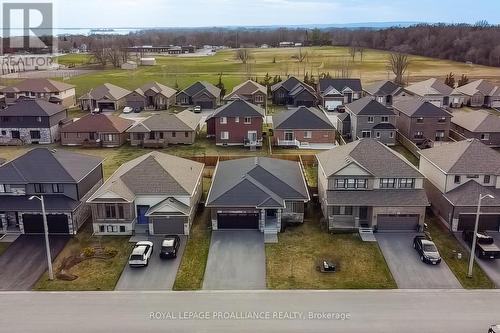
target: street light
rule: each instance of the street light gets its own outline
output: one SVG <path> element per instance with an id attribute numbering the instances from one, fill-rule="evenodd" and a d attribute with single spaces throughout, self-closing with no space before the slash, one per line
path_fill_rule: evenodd
<path id="1" fill-rule="evenodd" d="M 494 196 L 487 194 L 485 195 L 479 194 L 478 206 L 477 207 L 476 217 L 474 229 L 473 239 L 472 243 L 470 256 L 469 261 L 468 273 L 467 275 L 470 279 L 472 276 L 473 266 L 475 251 L 476 244 L 477 240 L 477 236 L 479 221 L 480 213 L 481 201 L 486 198 L 494 199 Z"/>
<path id="2" fill-rule="evenodd" d="M 48 266 L 49 281 L 50 280 L 54 280 L 53 270 L 51 257 L 49 240 L 48 233 L 48 227 L 46 215 L 43 195 L 39 195 L 41 196 L 31 196 L 28 200 L 39 199 L 41 203 L 43 220 L 44 230 L 45 239 L 46 251 Z"/>

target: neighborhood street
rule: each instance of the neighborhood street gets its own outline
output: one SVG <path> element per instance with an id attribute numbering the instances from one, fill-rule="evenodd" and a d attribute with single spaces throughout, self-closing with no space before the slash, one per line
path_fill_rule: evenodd
<path id="1" fill-rule="evenodd" d="M 281 291 L 163 292 L 82 292 L 64 293 L 4 292 L 0 294 L 4 306 L 0 320 L 0 326 L 4 332 L 52 332 L 56 331 L 87 332 L 213 332 L 319 332 L 391 332 L 418 333 L 425 332 L 484 333 L 492 323 L 500 322 L 500 291 L 428 290 L 388 290 L 384 291 Z"/>

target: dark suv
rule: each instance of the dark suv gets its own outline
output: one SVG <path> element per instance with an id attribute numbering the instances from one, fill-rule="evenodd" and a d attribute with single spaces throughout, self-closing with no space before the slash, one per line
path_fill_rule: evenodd
<path id="1" fill-rule="evenodd" d="M 165 236 L 164 240 L 162 241 L 160 253 L 160 258 L 165 259 L 169 259 L 178 257 L 177 256 L 178 250 L 180 246 L 180 237 L 176 235 L 167 235 L 169 236 Z"/>

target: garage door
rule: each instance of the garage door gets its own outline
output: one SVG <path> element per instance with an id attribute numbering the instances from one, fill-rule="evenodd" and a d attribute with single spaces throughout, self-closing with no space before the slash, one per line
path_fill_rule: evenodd
<path id="1" fill-rule="evenodd" d="M 342 105 L 342 102 L 340 101 L 325 101 L 325 108 L 328 110 L 335 110 L 338 106 Z"/>
<path id="2" fill-rule="evenodd" d="M 203 109 L 213 109 L 214 107 L 213 102 L 211 101 L 198 101 L 197 103 L 196 101 L 196 105 L 198 105 Z"/>
<path id="3" fill-rule="evenodd" d="M 314 106 L 314 101 L 300 101 L 300 100 L 296 102 L 297 106 L 301 106 L 310 107 Z"/>
<path id="4" fill-rule="evenodd" d="M 68 221 L 67 215 L 63 214 L 48 214 L 47 217 L 48 231 L 52 234 L 69 234 L 69 230 Z M 22 219 L 23 219 L 24 231 L 27 234 L 39 234 L 44 233 L 43 219 L 41 214 L 23 214 Z"/>
<path id="5" fill-rule="evenodd" d="M 98 108 L 101 110 L 115 110 L 115 104 L 111 102 L 101 102 L 103 103 L 98 103 Z"/>
<path id="6" fill-rule="evenodd" d="M 378 231 L 413 231 L 417 230 L 418 226 L 419 216 L 417 215 L 389 215 L 379 214 L 377 218 Z"/>
<path id="7" fill-rule="evenodd" d="M 145 105 L 144 106 L 144 101 L 128 101 L 127 104 L 128 107 L 135 108 L 143 109 Z"/>
<path id="8" fill-rule="evenodd" d="M 481 215 L 479 222 L 479 230 L 500 231 L 500 215 Z M 458 229 L 459 231 L 466 230 L 473 230 L 475 222 L 475 214 L 460 214 L 459 218 Z"/>
<path id="9" fill-rule="evenodd" d="M 184 226 L 185 222 L 187 222 L 185 217 L 153 217 L 155 218 L 150 217 L 150 220 L 152 220 L 153 226 L 153 233 L 156 235 L 174 234 L 183 235 L 184 233 Z"/>
<path id="10" fill-rule="evenodd" d="M 440 104 L 442 104 L 441 100 L 430 100 L 429 102 L 434 105 L 438 107 L 439 107 L 443 106 Z"/>
<path id="11" fill-rule="evenodd" d="M 258 229 L 259 225 L 259 213 L 218 213 L 217 215 L 218 225 L 218 229 Z"/>

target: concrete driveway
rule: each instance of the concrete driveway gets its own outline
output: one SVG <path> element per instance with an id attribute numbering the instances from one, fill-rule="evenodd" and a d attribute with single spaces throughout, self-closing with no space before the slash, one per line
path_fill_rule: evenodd
<path id="1" fill-rule="evenodd" d="M 44 235 L 22 235 L 14 241 L 0 257 L 0 290 L 30 290 L 40 277 L 47 269 L 47 264 Z M 62 250 L 69 239 L 69 236 L 50 236 L 51 254 L 53 261 Z"/>
<path id="2" fill-rule="evenodd" d="M 376 239 L 394 278 L 399 288 L 404 289 L 441 289 L 462 288 L 459 282 L 443 260 L 440 265 L 434 266 L 426 264 L 420 261 L 419 255 L 413 247 L 413 239 L 416 233 L 376 233 Z"/>
<path id="3" fill-rule="evenodd" d="M 127 264 L 123 271 L 117 284 L 114 290 L 171 290 L 175 281 L 176 275 L 180 264 L 187 240 L 186 236 L 181 236 L 181 243 L 177 258 L 173 259 L 164 260 L 159 257 L 160 250 L 163 237 L 159 236 L 149 238 L 154 244 L 153 254 L 147 267 L 140 267 L 132 268 Z"/>
<path id="4" fill-rule="evenodd" d="M 266 268 L 264 244 L 264 237 L 262 233 L 256 230 L 221 230 L 212 232 L 211 242 L 204 279 L 203 289 L 220 290 L 260 290 L 266 288 Z"/>

